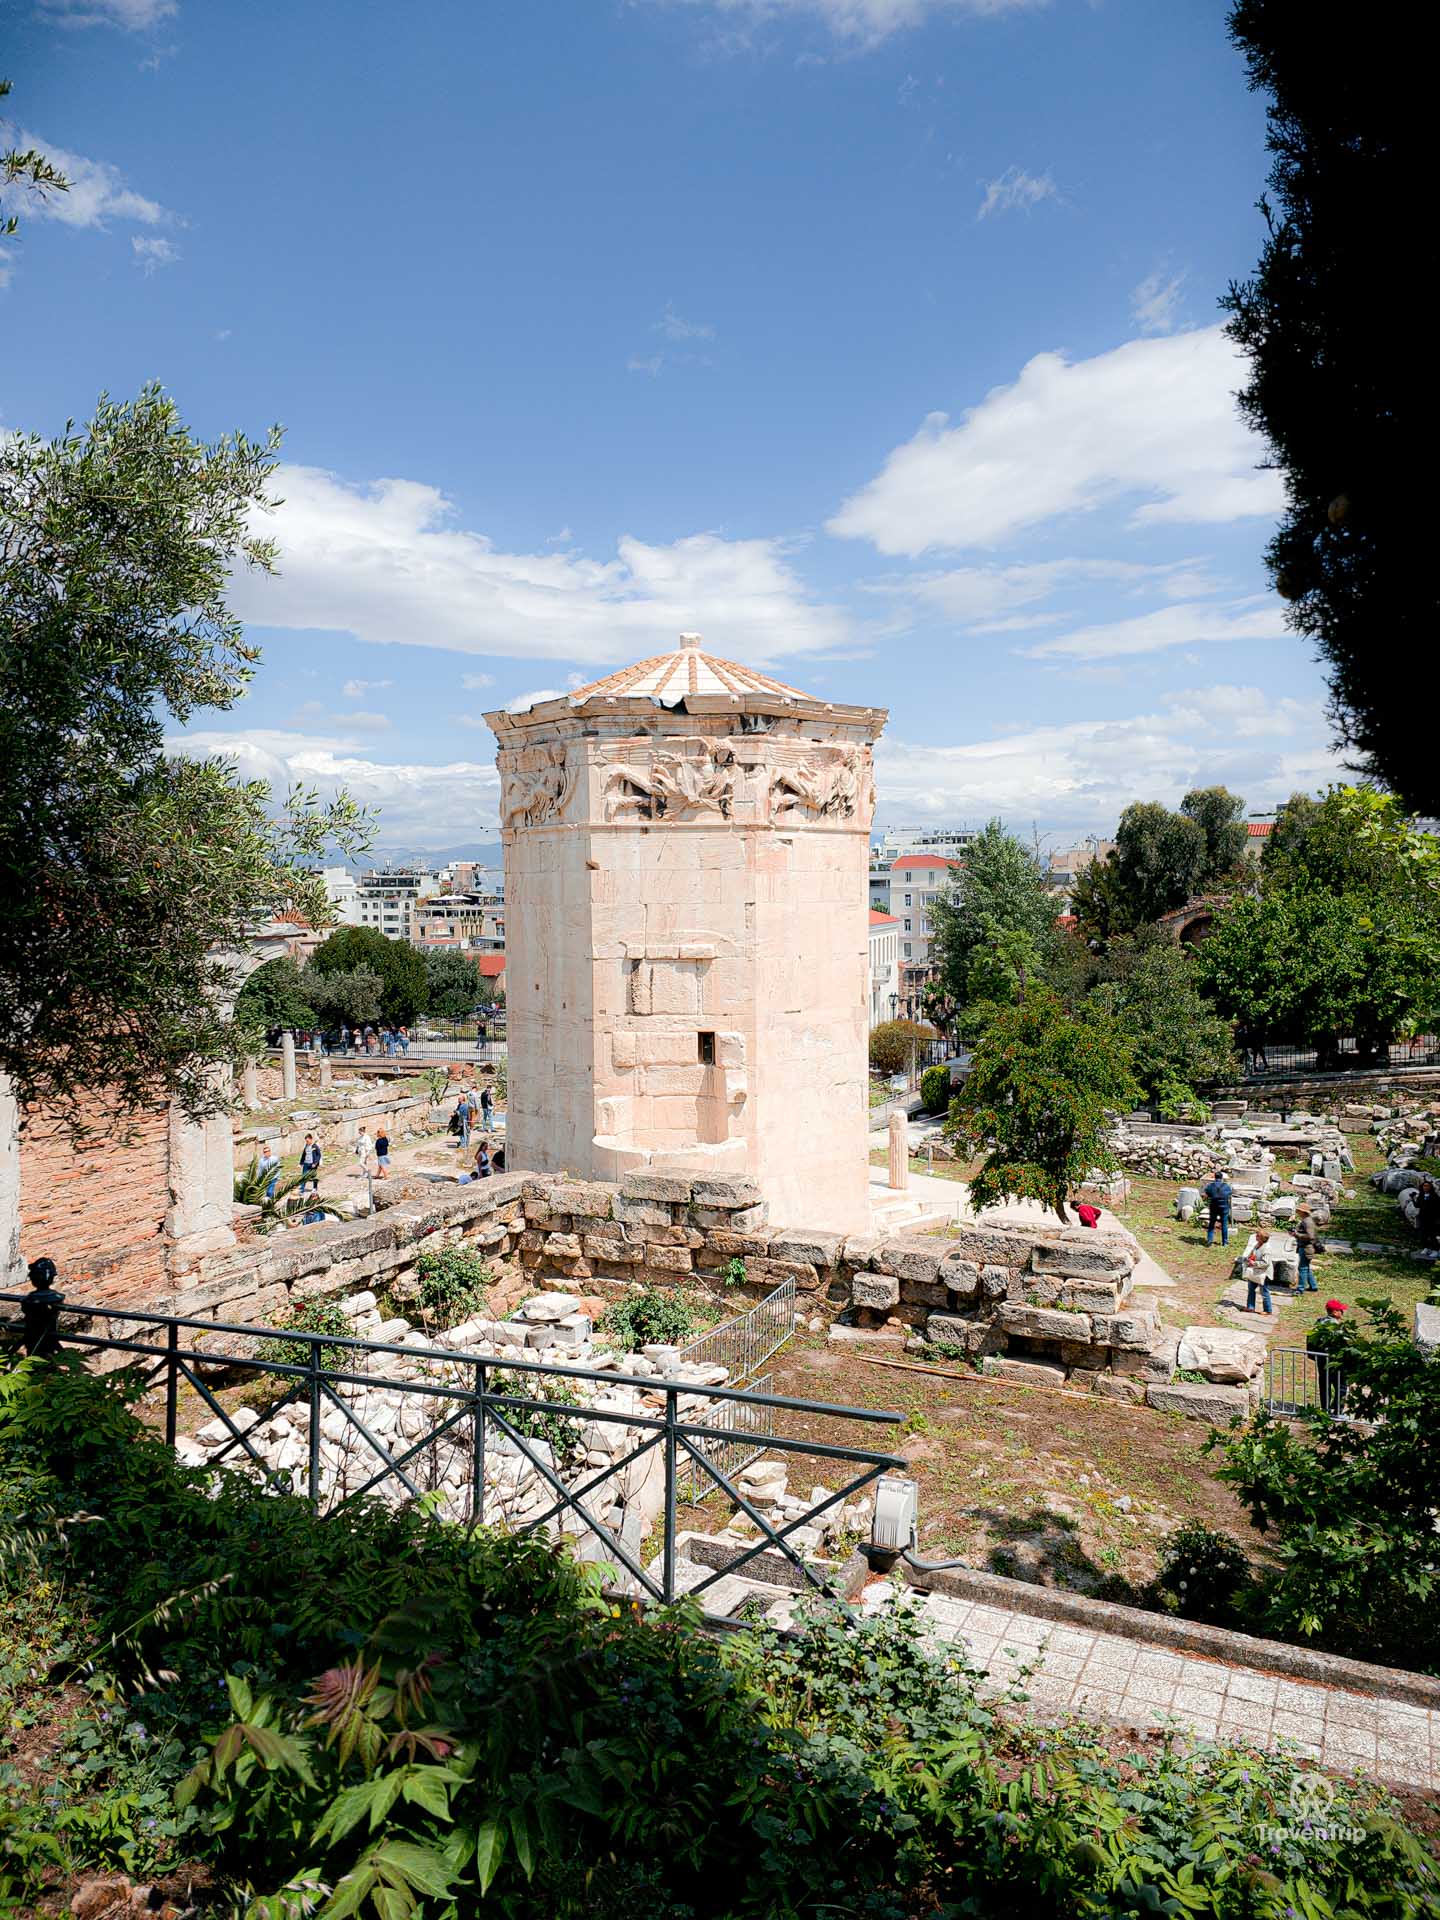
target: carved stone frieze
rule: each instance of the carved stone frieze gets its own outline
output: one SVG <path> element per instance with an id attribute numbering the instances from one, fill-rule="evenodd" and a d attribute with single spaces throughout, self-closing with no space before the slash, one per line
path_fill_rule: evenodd
<path id="1" fill-rule="evenodd" d="M 502 769 L 501 823 L 507 829 L 538 825 L 561 816 L 570 796 L 572 779 L 564 746 L 557 745 L 539 749 L 527 749 L 509 766 Z"/>
<path id="2" fill-rule="evenodd" d="M 649 760 L 623 763 L 610 769 L 605 782 L 606 820 L 651 820 L 710 814 L 729 819 L 733 807 L 735 780 L 733 752 L 723 746 L 696 756 L 656 752 Z"/>
<path id="3" fill-rule="evenodd" d="M 771 779 L 771 817 L 797 813 L 816 819 L 849 820 L 863 814 L 869 804 L 867 757 L 850 745 L 821 749 L 796 766 L 776 770 Z"/>

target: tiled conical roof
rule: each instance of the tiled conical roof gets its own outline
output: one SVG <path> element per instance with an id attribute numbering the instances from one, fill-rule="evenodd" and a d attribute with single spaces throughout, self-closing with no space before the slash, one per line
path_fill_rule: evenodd
<path id="1" fill-rule="evenodd" d="M 595 697 L 651 697 L 671 705 L 689 696 L 763 694 L 807 701 L 810 696 L 753 668 L 712 655 L 702 649 L 700 634 L 681 634 L 679 647 L 668 653 L 652 656 L 570 692 L 570 702 L 578 704 Z"/>

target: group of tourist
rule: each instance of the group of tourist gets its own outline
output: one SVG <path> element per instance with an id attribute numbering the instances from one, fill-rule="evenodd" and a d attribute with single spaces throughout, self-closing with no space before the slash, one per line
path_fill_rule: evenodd
<path id="1" fill-rule="evenodd" d="M 346 1058 L 357 1052 L 372 1057 L 378 1052 L 392 1058 L 398 1055 L 408 1056 L 411 1038 L 408 1026 L 385 1024 L 378 1030 L 371 1024 L 352 1030 L 343 1022 L 338 1030 L 336 1051 Z M 324 1036 L 317 1037 L 321 1053 L 326 1050 Z"/>
<path id="2" fill-rule="evenodd" d="M 488 1136 L 494 1125 L 494 1095 L 488 1084 L 477 1091 L 473 1084 L 467 1084 L 460 1094 L 450 1117 L 448 1128 L 462 1154 L 469 1150 L 472 1135 L 479 1127 L 480 1137 L 474 1153 L 472 1174 L 461 1174 L 461 1179 L 487 1178 L 504 1168 L 504 1145 L 498 1142 L 492 1149 Z"/>
<path id="3" fill-rule="evenodd" d="M 1270 1284 L 1274 1271 L 1274 1257 L 1269 1229 L 1258 1227 L 1242 1258 L 1242 1272 L 1247 1285 L 1246 1311 L 1254 1312 L 1257 1294 L 1262 1298 L 1264 1314 L 1274 1313 Z M 1318 1292 L 1312 1261 L 1320 1246 L 1311 1207 L 1303 1201 L 1297 1205 L 1292 1229 L 1296 1250 L 1297 1274 L 1296 1293 Z M 1223 1169 L 1216 1169 L 1210 1182 L 1201 1190 L 1208 1209 L 1206 1247 L 1212 1247 L 1218 1229 L 1222 1248 L 1227 1247 L 1234 1200 L 1233 1188 Z"/>

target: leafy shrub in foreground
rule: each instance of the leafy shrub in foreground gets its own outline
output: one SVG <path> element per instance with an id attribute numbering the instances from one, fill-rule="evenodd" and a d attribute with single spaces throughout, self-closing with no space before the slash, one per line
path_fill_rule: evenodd
<path id="1" fill-rule="evenodd" d="M 1205 1444 L 1225 1454 L 1216 1476 L 1234 1486 L 1258 1528 L 1273 1538 L 1279 1562 L 1261 1578 L 1254 1614 L 1262 1629 L 1288 1638 L 1323 1639 L 1325 1650 L 1440 1673 L 1440 1565 L 1433 1517 L 1440 1508 L 1440 1369 L 1411 1341 L 1405 1318 L 1388 1300 L 1360 1299 L 1372 1325 L 1320 1323 L 1309 1333 L 1309 1346 L 1327 1351 L 1343 1382 L 1343 1420 L 1313 1409 L 1297 1421 L 1275 1419 L 1262 1410 L 1244 1427 L 1216 1431 Z"/>
<path id="2" fill-rule="evenodd" d="M 764 1632 L 718 1643 L 684 1606 L 649 1620 L 603 1597 L 601 1574 L 538 1537 L 508 1538 L 366 1505 L 317 1518 L 299 1498 L 266 1495 L 241 1475 L 185 1470 L 125 1405 L 135 1386 L 96 1381 L 69 1363 L 25 1362 L 0 1380 L 0 1600 L 25 1554 L 83 1599 L 94 1621 L 93 1657 L 148 1737 L 190 1749 L 184 1843 L 210 1866 L 220 1910 L 390 1920 L 636 1920 L 815 1920 L 823 1914 L 894 1920 L 1173 1913 L 1190 1917 L 1413 1916 L 1439 1912 L 1434 1867 L 1381 1793 L 1363 1783 L 1340 1783 L 1327 1819 L 1356 1831 L 1342 1848 L 1289 1821 L 1295 1760 L 1206 1745 L 1116 1761 L 1086 1729 L 1013 1728 L 975 1697 L 969 1675 L 902 1613 L 863 1620 L 821 1605 L 791 1641 Z M 19 1910 L 41 1907 L 46 1866 L 24 1866 Z M 90 1870 L 119 1858 L 99 1829 L 82 1837 Z M 6 1788 L 27 1833 L 42 1827 Z"/>

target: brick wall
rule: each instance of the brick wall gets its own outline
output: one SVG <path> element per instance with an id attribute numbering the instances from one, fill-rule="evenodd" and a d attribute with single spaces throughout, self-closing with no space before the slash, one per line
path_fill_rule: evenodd
<path id="1" fill-rule="evenodd" d="M 56 1260 L 67 1290 L 122 1307 L 154 1302 L 166 1292 L 167 1115 L 163 1112 L 135 1117 L 120 1127 L 102 1110 L 92 1116 L 96 1137 L 77 1147 L 64 1129 L 42 1115 L 30 1114 L 22 1122 L 20 1138 L 20 1249 L 25 1262 L 44 1255 Z"/>

